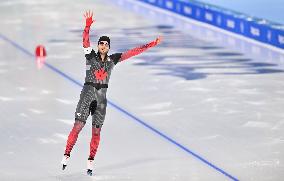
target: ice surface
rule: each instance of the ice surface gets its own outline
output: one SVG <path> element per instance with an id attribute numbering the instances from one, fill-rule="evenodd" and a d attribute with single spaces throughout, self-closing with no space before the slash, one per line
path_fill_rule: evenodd
<path id="1" fill-rule="evenodd" d="M 141 124 L 111 104 L 113 103 L 146 123 L 227 173 L 240 180 L 282 180 L 284 173 L 283 163 L 284 159 L 284 112 L 283 53 L 274 51 L 228 35 L 224 35 L 207 28 L 188 21 L 183 21 L 141 5 L 132 1 L 118 1 L 114 6 L 109 2 L 95 0 L 77 1 L 16 1 L 0 1 L 1 26 L 0 43 L 0 78 L 1 82 L 0 97 L 0 180 L 133 180 L 138 181 L 230 180 L 230 178 L 203 162 L 195 155 L 189 153 Z M 83 51 L 81 45 L 81 35 L 84 21 L 83 12 L 88 9 L 94 10 L 96 21 L 91 31 L 91 41 L 95 49 L 98 36 L 106 34 L 111 37 L 111 53 L 120 52 L 155 39 L 159 35 L 164 35 L 164 43 L 136 57 L 117 65 L 112 74 L 108 92 L 109 103 L 100 146 L 95 162 L 95 176 L 89 178 L 85 173 L 91 130 L 90 118 L 81 134 L 71 156 L 70 165 L 62 172 L 60 163 L 64 149 L 67 136 L 72 126 L 74 113 L 81 87 L 47 66 L 38 70 L 32 53 L 37 44 L 44 44 L 48 52 L 46 62 L 77 81 L 83 84 L 85 67 Z"/>

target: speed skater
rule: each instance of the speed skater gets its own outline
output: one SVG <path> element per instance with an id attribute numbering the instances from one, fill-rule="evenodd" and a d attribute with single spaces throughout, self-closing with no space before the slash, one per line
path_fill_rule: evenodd
<path id="1" fill-rule="evenodd" d="M 83 45 L 86 61 L 86 73 L 85 82 L 80 95 L 75 114 L 75 122 L 72 129 L 69 134 L 63 158 L 61 162 L 63 171 L 66 167 L 69 159 L 71 151 L 76 142 L 80 132 L 86 123 L 87 118 L 91 113 L 92 119 L 92 135 L 90 143 L 90 151 L 87 163 L 87 174 L 92 176 L 94 158 L 97 152 L 100 140 L 100 133 L 105 119 L 107 103 L 106 94 L 111 73 L 115 65 L 141 53 L 161 43 L 162 37 L 159 37 L 152 41 L 146 44 L 129 50 L 123 53 L 116 53 L 109 55 L 108 54 L 110 47 L 110 38 L 106 36 L 101 36 L 98 41 L 97 48 L 97 53 L 92 49 L 90 45 L 89 33 L 91 25 L 96 21 L 93 18 L 93 12 L 87 10 L 84 15 L 85 19 L 85 26 L 82 37 L 83 37 Z"/>

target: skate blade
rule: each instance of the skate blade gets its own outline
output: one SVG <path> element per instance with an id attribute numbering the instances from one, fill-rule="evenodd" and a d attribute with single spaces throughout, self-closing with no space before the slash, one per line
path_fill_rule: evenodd
<path id="1" fill-rule="evenodd" d="M 92 170 L 88 169 L 87 171 L 87 175 L 92 176 Z"/>

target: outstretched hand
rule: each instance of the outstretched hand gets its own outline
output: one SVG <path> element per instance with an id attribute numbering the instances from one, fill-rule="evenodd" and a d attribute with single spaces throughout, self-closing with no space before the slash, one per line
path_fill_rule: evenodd
<path id="1" fill-rule="evenodd" d="M 162 35 L 161 37 L 160 35 L 158 38 L 157 37 L 155 41 L 156 45 L 160 44 L 163 39 Z"/>
<path id="2" fill-rule="evenodd" d="M 89 10 L 90 11 L 86 11 L 84 15 L 86 22 L 86 26 L 91 26 L 94 21 L 95 23 L 95 20 L 93 20 L 93 12 Z"/>

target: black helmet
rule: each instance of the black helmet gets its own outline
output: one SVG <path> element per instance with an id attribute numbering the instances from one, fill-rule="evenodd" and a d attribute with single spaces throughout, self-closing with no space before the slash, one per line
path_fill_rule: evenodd
<path id="1" fill-rule="evenodd" d="M 110 38 L 107 36 L 101 36 L 98 41 L 98 45 L 99 43 L 99 42 L 103 41 L 107 41 L 109 45 L 110 48 Z"/>

